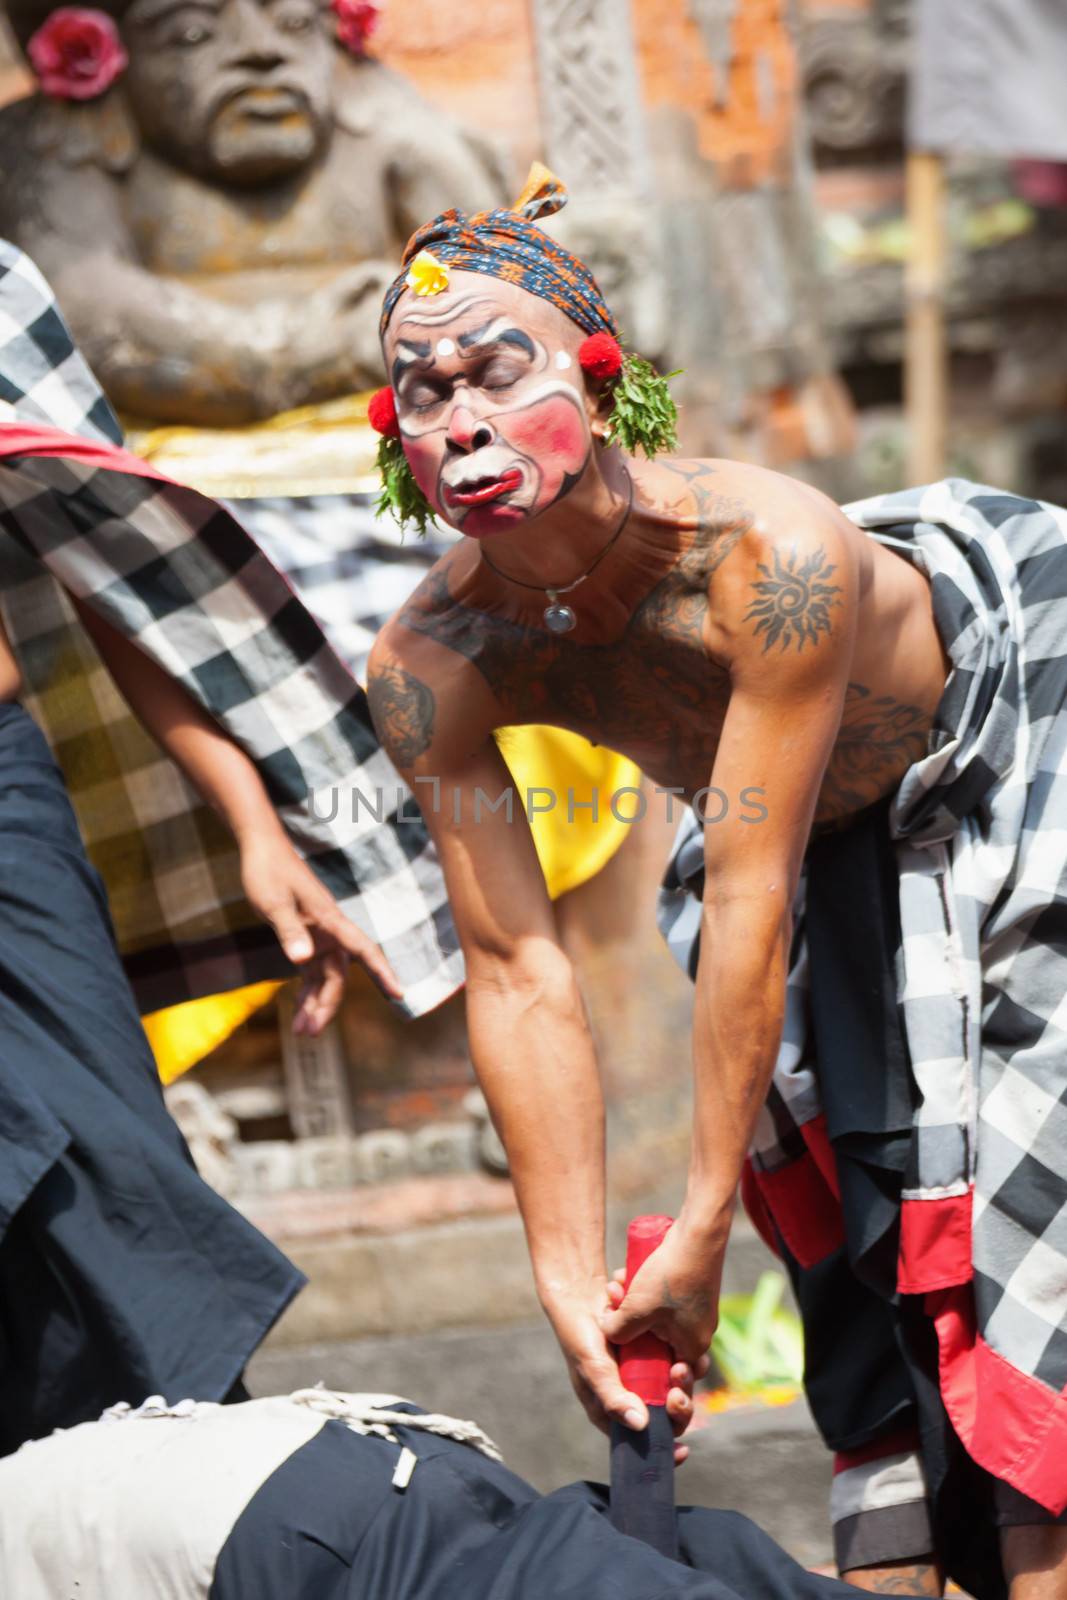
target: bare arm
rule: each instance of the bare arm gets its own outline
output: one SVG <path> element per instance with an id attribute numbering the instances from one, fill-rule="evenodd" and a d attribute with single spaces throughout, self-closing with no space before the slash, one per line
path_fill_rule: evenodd
<path id="1" fill-rule="evenodd" d="M 257 300 L 253 305 L 225 303 L 191 286 L 152 274 L 136 263 L 99 253 L 57 266 L 51 280 L 87 360 L 118 409 L 160 420 L 225 427 L 244 424 L 298 406 L 333 398 L 380 381 L 380 358 L 376 349 L 378 306 L 391 269 L 377 261 L 346 269 L 324 288 L 288 299 Z"/>
<path id="2" fill-rule="evenodd" d="M 715 1324 L 721 1265 L 741 1169 L 776 1061 L 783 1023 L 793 898 L 821 783 L 838 729 L 854 642 L 858 585 L 852 544 L 829 522 L 798 528 L 796 537 L 775 543 L 752 534 L 728 575 L 724 646 L 731 664 L 732 692 L 710 783 L 731 797 L 747 790 L 755 803 L 705 827 L 706 878 L 694 1023 L 695 1110 L 689 1180 L 684 1208 L 668 1242 L 651 1258 L 642 1282 L 631 1287 L 625 1319 L 620 1312 L 610 1327 L 620 1337 L 654 1326 L 690 1361 L 705 1347 Z M 708 795 L 707 815 L 717 815 L 716 796 Z"/>
<path id="3" fill-rule="evenodd" d="M 527 1236 L 538 1294 L 563 1347 L 576 1393 L 595 1424 L 630 1414 L 638 1427 L 647 1420 L 643 1404 L 623 1388 L 598 1320 L 610 1308 L 604 1262 L 604 1108 L 594 1048 L 576 975 L 562 946 L 520 795 L 488 731 L 494 719 L 485 682 L 434 646 L 403 658 L 384 637 L 376 644 L 369 667 L 368 692 L 379 736 L 417 795 L 440 854 L 467 967 L 467 1017 L 472 1060 L 505 1146 Z M 687 1421 L 688 1398 L 677 1390 L 674 1414 Z"/>
<path id="4" fill-rule="evenodd" d="M 230 828 L 240 850 L 243 887 L 251 905 L 271 924 L 288 958 L 306 969 L 305 984 L 294 1022 L 295 1031 L 318 1033 L 334 1015 L 340 1003 L 348 957 L 358 958 L 386 992 L 397 998 L 400 989 L 382 953 L 350 922 L 293 847 L 274 810 L 254 764 L 213 719 L 149 657 L 81 601 L 74 601 L 78 615 L 120 692 L 138 718 Z"/>

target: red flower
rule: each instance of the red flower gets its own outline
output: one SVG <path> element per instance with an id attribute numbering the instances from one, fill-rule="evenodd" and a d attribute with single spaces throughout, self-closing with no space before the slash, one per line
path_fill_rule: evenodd
<path id="1" fill-rule="evenodd" d="M 393 391 L 387 386 L 375 392 L 368 404 L 368 420 L 375 431 L 387 437 L 399 437 L 400 431 Z"/>
<path id="2" fill-rule="evenodd" d="M 367 54 L 367 41 L 380 23 L 380 6 L 371 0 L 331 0 L 331 8 L 337 16 L 336 35 L 339 42 L 354 56 L 361 57 Z"/>
<path id="3" fill-rule="evenodd" d="M 125 69 L 128 59 L 113 19 L 101 10 L 74 7 L 63 7 L 53 12 L 28 41 L 27 54 L 44 94 L 61 99 L 88 100 L 101 96 Z"/>
<path id="4" fill-rule="evenodd" d="M 583 372 L 595 380 L 604 381 L 617 377 L 623 368 L 623 353 L 616 339 L 606 332 L 598 332 L 588 337 L 578 349 L 579 363 Z"/>

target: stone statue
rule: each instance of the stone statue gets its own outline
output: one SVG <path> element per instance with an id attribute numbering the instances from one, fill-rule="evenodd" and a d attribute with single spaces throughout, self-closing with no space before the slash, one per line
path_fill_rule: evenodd
<path id="1" fill-rule="evenodd" d="M 372 58 L 347 54 L 337 43 L 335 14 L 311 0 L 104 0 L 118 27 L 127 66 L 99 98 L 80 100 L 37 94 L 0 109 L 4 180 L 0 187 L 0 233 L 21 245 L 49 276 L 79 341 L 113 402 L 127 414 L 154 421 L 230 427 L 380 383 L 377 320 L 382 291 L 413 228 L 446 205 L 478 209 L 504 200 L 509 184 L 491 148 L 430 108 L 407 82 Z M 9 17 L 22 48 L 51 13 L 51 0 L 9 0 Z"/>

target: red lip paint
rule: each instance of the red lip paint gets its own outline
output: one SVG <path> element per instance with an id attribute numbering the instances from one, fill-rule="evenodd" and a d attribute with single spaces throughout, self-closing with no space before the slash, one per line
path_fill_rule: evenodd
<path id="1" fill-rule="evenodd" d="M 522 473 L 517 469 L 510 469 L 499 478 L 477 489 L 466 491 L 450 488 L 446 492 L 447 497 L 451 503 L 467 506 L 481 506 L 510 493 L 519 486 L 522 480 Z"/>

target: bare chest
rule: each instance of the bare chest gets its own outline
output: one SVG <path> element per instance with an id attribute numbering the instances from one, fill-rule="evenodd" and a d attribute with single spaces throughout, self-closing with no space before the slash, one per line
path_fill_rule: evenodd
<path id="1" fill-rule="evenodd" d="M 579 638 L 557 637 L 536 626 L 493 620 L 479 639 L 471 639 L 467 651 L 495 693 L 505 724 L 542 723 L 564 727 L 633 758 L 653 779 L 694 791 L 706 782 L 721 731 L 729 690 L 727 674 L 709 655 L 705 642 L 707 594 L 682 571 L 674 570 L 639 604 L 622 637 L 609 643 L 585 643 Z"/>

